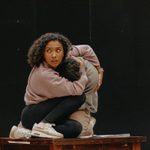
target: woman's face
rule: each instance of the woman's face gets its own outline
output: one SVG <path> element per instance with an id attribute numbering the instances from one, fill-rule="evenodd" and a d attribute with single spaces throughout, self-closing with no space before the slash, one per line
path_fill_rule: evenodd
<path id="1" fill-rule="evenodd" d="M 62 44 L 58 41 L 52 41 L 48 42 L 45 48 L 44 53 L 44 57 L 45 61 L 51 68 L 56 69 L 59 64 L 61 63 L 64 56 L 64 50 Z"/>

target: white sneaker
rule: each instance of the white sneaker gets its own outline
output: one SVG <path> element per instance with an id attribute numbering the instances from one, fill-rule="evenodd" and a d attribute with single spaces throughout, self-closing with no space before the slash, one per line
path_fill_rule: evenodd
<path id="1" fill-rule="evenodd" d="M 32 136 L 38 137 L 49 138 L 63 138 L 63 134 L 60 133 L 55 130 L 52 126 L 52 124 L 46 123 L 40 122 L 42 123 L 36 124 L 38 123 L 35 123 L 32 129 L 32 134 L 31 132 Z"/>
<path id="2" fill-rule="evenodd" d="M 21 127 L 13 126 L 10 131 L 9 136 L 9 138 L 14 139 L 29 139 L 31 136 L 31 130 L 27 129 L 23 127 Z"/>
<path id="3" fill-rule="evenodd" d="M 93 133 L 93 128 L 96 122 L 96 119 L 93 117 L 91 117 L 89 124 L 87 128 L 82 130 L 82 131 L 78 137 L 81 138 L 88 138 L 93 137 L 94 131 Z"/>

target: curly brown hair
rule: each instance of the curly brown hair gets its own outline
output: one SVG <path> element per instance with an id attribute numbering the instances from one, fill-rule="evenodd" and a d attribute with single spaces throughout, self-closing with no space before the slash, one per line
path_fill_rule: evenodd
<path id="1" fill-rule="evenodd" d="M 64 56 L 63 61 L 66 57 L 68 52 L 72 47 L 72 45 L 69 39 L 63 35 L 58 33 L 46 33 L 42 35 L 37 39 L 35 40 L 31 46 L 28 51 L 28 55 L 27 53 L 28 58 L 27 60 L 29 64 L 31 67 L 35 66 L 39 67 L 40 64 L 43 63 L 44 59 L 44 53 L 45 47 L 49 41 L 58 41 L 62 44 L 64 51 Z"/>

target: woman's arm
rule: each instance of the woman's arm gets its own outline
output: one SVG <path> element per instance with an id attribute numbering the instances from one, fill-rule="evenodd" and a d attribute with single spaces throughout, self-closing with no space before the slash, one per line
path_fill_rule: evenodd
<path id="1" fill-rule="evenodd" d="M 93 64 L 96 68 L 99 74 L 99 81 L 95 89 L 96 90 L 98 90 L 100 87 L 102 83 L 103 78 L 103 74 L 104 70 L 101 66 L 97 56 L 96 55 L 96 54 L 92 48 L 88 45 L 77 45 L 73 46 L 73 48 L 71 51 L 70 50 L 68 55 L 69 57 L 74 56 L 80 56 L 84 58 L 86 60 L 87 60 Z"/>
<path id="2" fill-rule="evenodd" d="M 82 57 L 86 60 L 87 60 L 93 64 L 95 66 L 100 68 L 100 63 L 97 56 L 96 55 L 93 49 L 88 45 L 76 45 L 72 47 L 74 48 L 73 49 L 69 51 L 68 55 L 69 57 L 73 56 L 77 56 L 78 58 L 78 56 Z"/>

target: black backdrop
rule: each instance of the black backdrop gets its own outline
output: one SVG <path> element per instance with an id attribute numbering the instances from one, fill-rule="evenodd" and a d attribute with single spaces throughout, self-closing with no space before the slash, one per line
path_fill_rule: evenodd
<path id="1" fill-rule="evenodd" d="M 0 62 L 1 66 L 0 81 L 1 100 L 0 101 L 0 136 L 7 136 L 12 125 L 18 123 L 20 119 L 20 115 L 21 111 L 24 106 L 23 98 L 28 75 L 30 68 L 26 61 L 27 50 L 35 38 L 46 32 L 59 32 L 67 36 L 71 40 L 73 44 L 90 44 L 94 49 L 100 60 L 105 72 L 103 84 L 99 92 L 99 109 L 96 115 L 97 121 L 95 128 L 95 133 L 100 134 L 114 134 L 129 133 L 132 135 L 144 135 L 150 138 L 150 122 L 148 114 L 150 111 L 149 107 L 150 103 L 149 89 L 150 83 L 150 62 L 149 58 L 150 40 L 150 0 L 141 0 L 137 1 L 131 0 L 107 0 L 103 1 L 97 0 L 42 0 L 24 0 L 26 1 L 15 0 L 11 1 L 7 0 L 2 0 L 0 6 L 0 49 L 1 57 Z M 150 145 L 149 141 L 143 145 L 143 150 L 149 149 Z"/>

